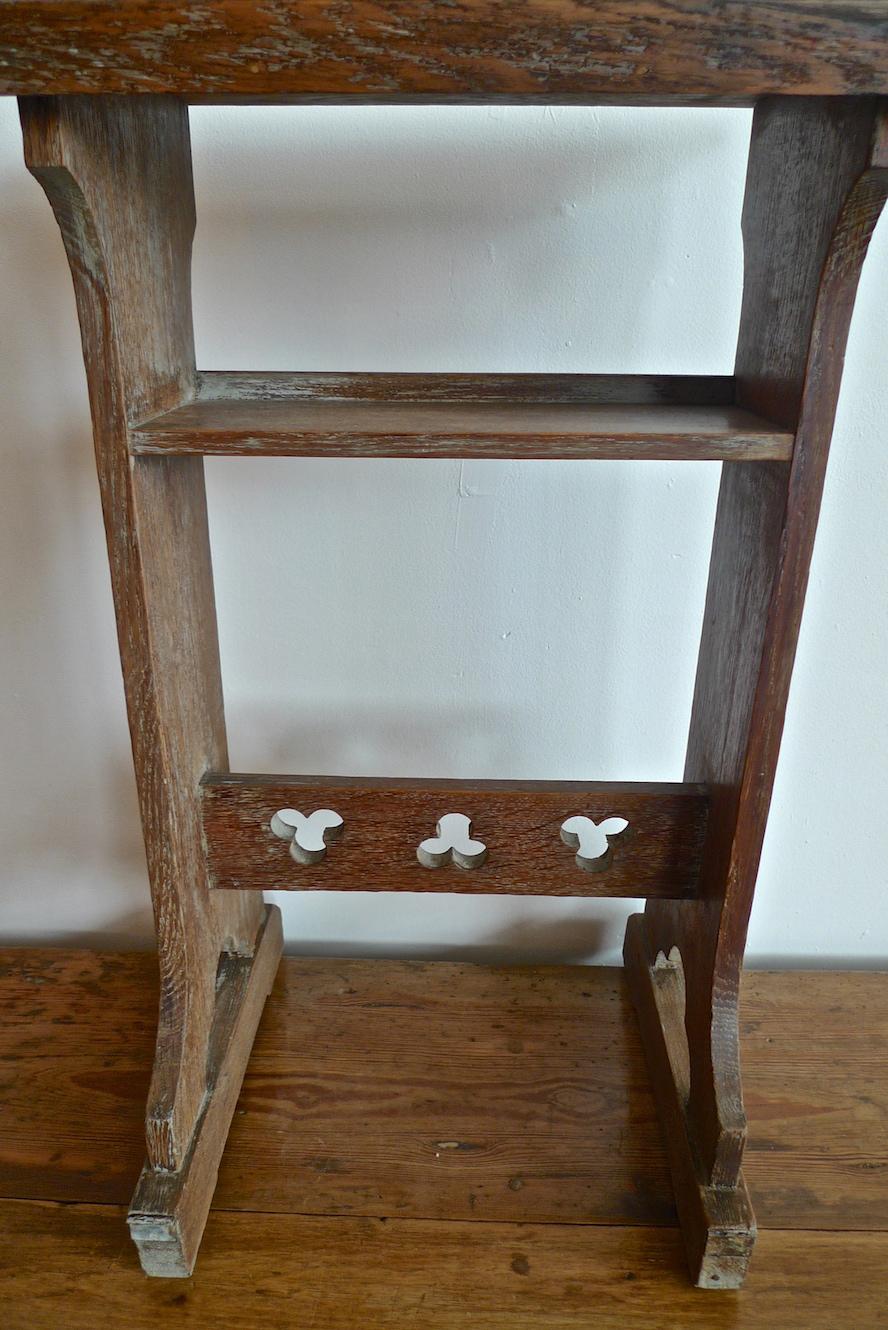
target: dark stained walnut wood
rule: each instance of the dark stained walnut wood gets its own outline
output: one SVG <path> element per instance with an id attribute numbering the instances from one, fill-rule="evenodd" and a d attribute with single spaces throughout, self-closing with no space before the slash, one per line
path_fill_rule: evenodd
<path id="1" fill-rule="evenodd" d="M 26 163 L 45 189 L 59 223 L 73 276 L 88 384 L 125 689 L 158 940 L 161 980 L 156 1059 L 147 1105 L 146 1140 L 150 1166 L 179 1171 L 187 1160 L 198 1118 L 206 1109 L 209 1039 L 223 994 L 216 981 L 221 953 L 251 955 L 264 914 L 261 897 L 235 894 L 226 899 L 209 894 L 200 828 L 197 786 L 206 769 L 226 765 L 227 757 L 203 474 L 201 459 L 131 460 L 129 422 L 177 405 L 195 390 L 190 293 L 190 260 L 194 221 L 187 111 L 176 99 L 105 98 L 37 99 L 22 101 Z M 239 1045 L 230 1056 L 246 1061 L 250 1045 Z M 225 1135 L 215 1141 L 218 1161 Z"/>
<path id="2" fill-rule="evenodd" d="M 277 99 L 316 101 L 594 102 L 602 100 L 747 101 L 770 92 L 825 95 L 888 93 L 888 15 L 883 0 L 780 0 L 751 4 L 738 0 L 647 0 L 643 5 L 625 0 L 524 0 L 519 6 L 492 0 L 389 0 L 384 6 L 360 0 L 344 5 L 322 0 L 219 0 L 211 6 L 184 0 L 4 0 L 0 5 L 0 93 L 178 93 L 194 100 Z"/>
<path id="3" fill-rule="evenodd" d="M 652 992 L 658 981 L 657 966 L 676 949 L 684 969 L 688 1055 L 687 1132 L 705 1183 L 724 1190 L 741 1189 L 740 1166 L 747 1129 L 740 1082 L 738 1008 L 740 968 L 778 753 L 854 297 L 868 243 L 888 190 L 883 116 L 873 103 L 780 100 L 759 105 L 754 122 L 744 221 L 747 266 L 736 375 L 740 400 L 796 426 L 796 442 L 790 466 L 770 463 L 723 471 L 685 775 L 687 780 L 704 781 L 713 793 L 699 903 L 650 902 L 627 936 L 626 960 L 642 1022 L 650 1032 Z M 666 1030 L 646 1040 L 653 1078 L 670 1078 L 658 1044 L 670 1042 Z M 682 1096 L 674 1082 L 657 1088 L 661 1105 Z M 689 1191 L 690 1183 L 672 1159 L 676 1192 Z M 686 1228 L 691 1260 L 695 1260 L 692 1229 Z"/>
<path id="4" fill-rule="evenodd" d="M 427 781 L 326 777 L 253 776 L 232 774 L 207 776 L 202 787 L 203 829 L 211 887 L 230 889 L 403 891 L 581 896 L 686 897 L 695 894 L 706 825 L 707 798 L 700 786 L 562 782 Z M 342 833 L 318 864 L 294 863 L 287 844 L 270 830 L 271 817 L 281 808 L 294 808 L 306 815 L 317 809 L 331 808 L 345 820 Z M 473 835 L 487 846 L 487 860 L 468 870 L 452 863 L 431 870 L 417 862 L 417 845 L 435 834 L 436 822 L 449 811 L 470 817 Z M 607 867 L 592 873 L 577 866 L 575 850 L 560 838 L 561 823 L 577 814 L 592 817 L 596 824 L 611 816 L 629 819 L 629 831 L 613 847 Z"/>
<path id="5" fill-rule="evenodd" d="M 669 381 L 678 400 L 644 401 L 656 392 L 655 381 L 640 379 L 636 402 L 631 383 L 607 379 L 597 385 L 592 376 L 577 376 L 578 384 L 542 381 L 543 391 L 553 400 L 535 400 L 518 376 L 497 377 L 489 388 L 478 375 L 477 399 L 470 396 L 471 382 L 460 384 L 459 400 L 446 400 L 447 382 L 437 385 L 434 376 L 414 376 L 427 386 L 428 398 L 423 399 L 407 376 L 381 376 L 394 392 L 392 398 L 381 397 L 370 376 L 335 376 L 336 396 L 325 396 L 322 382 L 316 396 L 301 388 L 298 375 L 288 393 L 284 375 L 278 377 L 273 394 L 252 391 L 232 392 L 232 376 L 223 376 L 219 393 L 216 378 L 207 375 L 196 400 L 140 425 L 133 435 L 133 451 L 142 454 L 296 455 L 385 457 L 630 458 L 682 460 L 788 460 L 794 435 L 734 405 L 682 404 L 679 381 Z M 691 381 L 690 394 L 705 395 L 705 390 L 699 380 Z M 716 380 L 715 396 L 725 380 Z M 586 382 L 588 399 L 581 397 Z"/>

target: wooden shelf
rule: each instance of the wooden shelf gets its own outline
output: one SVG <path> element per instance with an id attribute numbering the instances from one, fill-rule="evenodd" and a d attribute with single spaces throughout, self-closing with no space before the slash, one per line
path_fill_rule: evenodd
<path id="1" fill-rule="evenodd" d="M 132 448 L 138 454 L 197 454 L 230 456 L 475 457 L 545 459 L 789 460 L 794 434 L 733 405 L 733 381 L 725 378 L 664 378 L 584 375 L 538 376 L 243 374 L 204 373 L 195 400 L 141 424 L 132 431 Z"/>
<path id="2" fill-rule="evenodd" d="M 751 5 L 742 0 L 649 0 L 643 5 L 611 0 L 587 7 L 572 0 L 526 0 L 520 5 L 471 0 L 458 7 L 408 0 L 386 8 L 369 4 L 331 5 L 315 0 L 276 0 L 272 5 L 216 0 L 209 6 L 183 0 L 154 4 L 115 0 L 63 3 L 58 0 L 0 0 L 0 94 L 172 92 L 193 101 L 262 101 L 385 103 L 536 103 L 592 105 L 605 102 L 745 104 L 761 95 L 795 93 L 826 96 L 883 93 L 888 85 L 884 6 L 877 0 L 779 0 Z"/>

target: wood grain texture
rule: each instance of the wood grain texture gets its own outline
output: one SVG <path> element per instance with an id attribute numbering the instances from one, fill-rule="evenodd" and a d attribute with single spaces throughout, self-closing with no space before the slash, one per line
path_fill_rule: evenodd
<path id="1" fill-rule="evenodd" d="M 734 406 L 735 384 L 729 376 L 690 376 L 491 374 L 355 374 L 204 372 L 198 375 L 196 397 L 173 411 L 141 423 L 132 433 L 133 452 L 144 454 L 297 455 L 405 457 L 462 456 L 553 458 L 622 457 L 733 460 L 787 459 L 791 455 L 792 433 Z"/>
<path id="2" fill-rule="evenodd" d="M 758 105 L 753 121 L 746 194 L 743 207 L 744 285 L 735 369 L 737 403 L 791 429 L 797 428 L 823 271 L 845 202 L 861 174 L 875 162 L 874 152 L 880 117 L 877 103 L 844 99 L 830 103 L 808 99 L 790 102 L 776 97 Z M 843 346 L 838 345 L 833 363 L 840 373 L 843 362 Z M 853 296 L 857 286 L 853 277 L 848 287 Z"/>
<path id="3" fill-rule="evenodd" d="M 885 178 L 876 161 L 880 112 L 876 104 L 781 99 L 758 106 L 754 122 L 744 216 L 744 237 L 747 265 L 737 364 L 738 400 L 798 426 L 792 463 L 723 469 L 685 775 L 712 788 L 712 806 L 698 904 L 649 902 L 636 952 L 646 958 L 630 971 L 640 1006 L 650 967 L 677 946 L 683 964 L 687 995 L 686 1024 L 690 1058 L 688 1119 L 695 1147 L 713 1186 L 737 1187 L 746 1132 L 739 1064 L 738 999 L 740 968 L 778 754 L 853 300 L 866 248 L 884 197 Z M 656 1053 L 651 1051 L 652 1075 L 659 1074 Z"/>
<path id="4" fill-rule="evenodd" d="M 159 1330 L 184 1324 L 230 1330 L 262 1326 L 354 1330 L 356 1323 L 374 1330 L 463 1330 L 466 1325 L 505 1330 L 675 1330 L 835 1330 L 839 1326 L 876 1330 L 885 1324 L 880 1274 L 888 1260 L 888 1234 L 766 1232 L 746 1291 L 718 1298 L 704 1297 L 688 1285 L 677 1234 L 670 1230 L 602 1228 L 225 1214 L 211 1215 L 201 1266 L 187 1287 L 142 1279 L 122 1234 L 122 1219 L 111 1207 L 0 1202 L 0 1268 L 4 1269 L 5 1324 L 11 1330 L 90 1330 L 102 1323 L 138 1330 Z"/>
<path id="5" fill-rule="evenodd" d="M 742 1174 L 730 1188 L 713 1186 L 698 1153 L 688 1113 L 690 1062 L 685 1020 L 685 980 L 679 957 L 661 958 L 651 967 L 646 956 L 643 915 L 633 915 L 627 925 L 624 955 L 645 1049 L 664 1142 L 675 1187 L 676 1203 L 692 1282 L 699 1288 L 737 1289 L 744 1283 L 756 1237 L 755 1219 Z"/>
<path id="6" fill-rule="evenodd" d="M 208 767 L 226 764 L 203 481 L 199 458 L 175 456 L 182 451 L 365 453 L 380 456 L 731 456 L 752 464 L 724 470 L 685 777 L 717 792 L 707 835 L 699 818 L 683 841 L 684 823 L 647 795 L 597 894 L 657 895 L 627 934 L 627 959 L 693 1271 L 702 1284 L 734 1285 L 742 1279 L 755 1231 L 740 1173 L 747 1126 L 740 1087 L 738 994 L 742 953 L 773 780 L 854 296 L 867 245 L 888 190 L 888 123 L 877 99 L 764 98 L 756 109 L 744 222 L 747 269 L 733 404 L 483 400 L 433 401 L 272 394 L 268 400 L 208 399 L 194 366 L 187 278 L 194 221 L 184 104 L 167 97 L 99 98 L 29 98 L 22 105 L 28 163 L 50 196 L 68 249 L 80 314 L 133 743 L 161 953 L 160 1019 L 147 1125 L 150 1167 L 133 1221 L 152 1272 L 185 1273 L 192 1264 L 259 1007 L 246 979 L 261 907 L 234 876 L 227 904 L 213 899 L 201 835 L 235 867 L 250 859 L 250 886 L 261 886 L 255 824 L 226 823 L 221 837 L 202 818 L 197 784 Z M 346 847 L 323 863 L 348 867 L 358 888 L 374 881 L 360 850 L 373 838 L 378 890 L 393 885 L 381 862 L 395 860 L 395 877 L 479 891 L 485 878 L 539 892 L 550 866 L 535 848 L 537 835 L 578 811 L 601 817 L 627 809 L 575 808 L 539 823 L 514 793 L 492 792 L 473 830 L 493 851 L 485 868 L 424 873 L 411 856 L 441 814 L 439 790 L 386 787 L 386 802 L 423 812 L 423 826 L 399 816 L 397 836 L 380 835 L 380 791 L 314 782 L 297 790 L 346 800 Z M 523 62 L 502 51 L 540 12 L 564 22 L 567 4 L 537 0 L 521 12 L 471 3 L 446 11 L 420 0 L 395 7 L 437 55 L 434 72 L 450 89 L 409 86 L 386 64 L 382 99 L 495 100 L 499 76 L 504 100 L 590 99 L 590 84 L 553 40 L 541 86 Z M 280 91 L 297 98 L 374 99 L 380 57 L 398 47 L 389 30 L 372 53 L 360 24 L 378 13 L 360 4 L 319 14 L 335 30 L 334 83 L 320 91 L 312 80 Z M 104 6 L 55 5 L 42 16 L 83 23 L 108 45 L 66 49 L 77 68 L 100 80 L 134 35 L 144 60 L 158 57 L 144 25 L 171 7 L 127 7 L 135 32 L 116 18 L 103 34 Z M 855 22 L 856 56 L 866 55 L 873 6 L 818 6 L 818 50 L 830 47 L 845 84 L 807 83 L 797 64 L 789 80 L 793 92 L 886 92 L 882 72 L 853 76 L 841 24 Z M 487 46 L 471 48 L 472 77 L 460 84 L 438 30 L 459 16 L 461 44 L 470 20 L 487 19 Z M 646 14 L 674 57 L 695 1 Z M 619 83 L 599 46 L 603 96 L 658 96 L 666 85 Z M 741 96 L 723 67 L 705 89 L 673 75 L 678 98 Z M 5 66 L 26 63 L 49 30 L 31 3 L 15 7 L 35 20 Z M 221 780 L 213 808 L 246 808 L 245 791 Z M 571 53 L 582 49 L 589 7 L 572 2 Z M 772 54 L 766 82 L 750 95 L 786 88 L 787 67 Z M 693 854 L 693 899 L 668 885 L 669 873 L 687 872 Z M 769 7 L 772 41 L 777 15 L 812 13 L 804 1 Z M 234 34 L 254 10 L 222 0 Z M 475 1146 L 457 1136 L 435 1140 L 435 1156 Z M 230 1040 L 218 1078 L 211 1055 L 222 1029 Z M 422 80 L 430 71 L 398 48 L 397 63 Z M 343 35 L 357 60 L 343 95 Z M 247 68 L 264 76 L 276 48 L 261 40 L 262 59 Z M 214 21 L 201 6 L 204 54 L 213 47 Z M 317 70 L 322 33 L 298 70 Z M 744 7 L 743 29 L 752 45 L 762 35 Z M 510 825 L 507 840 L 486 829 L 484 818 Z M 274 960 L 258 957 L 253 972 L 269 979 Z M 259 781 L 249 796 L 265 800 L 276 786 Z M 172 22 L 163 40 L 195 37 Z M 11 7 L 0 4 L 0 51 Z M 272 2 L 262 17 L 293 18 Z M 299 8 L 300 25 L 319 17 L 312 7 Z M 510 1175 L 508 1190 L 524 1191 L 521 1172 Z M 615 17 L 608 4 L 595 12 L 598 24 Z M 190 66 L 186 58 L 176 74 L 180 92 Z M 255 93 L 228 86 L 219 97 Z M 782 61 L 793 39 L 783 27 Z M 280 803 L 294 803 L 292 782 Z"/>
<path id="7" fill-rule="evenodd" d="M 207 1084 L 205 1100 L 182 1165 L 176 1172 L 155 1168 L 149 1163 L 143 1169 L 129 1210 L 128 1223 L 144 1271 L 152 1276 L 185 1277 L 192 1273 L 212 1200 L 220 1162 L 258 1023 L 277 971 L 283 944 L 281 917 L 278 907 L 266 906 L 252 956 L 223 955 L 218 966 L 216 1006 L 207 1055 Z"/>
<path id="8" fill-rule="evenodd" d="M 549 459 L 782 460 L 790 458 L 794 436 L 737 407 L 465 401 L 459 403 L 333 400 L 216 400 L 203 398 L 145 424 L 133 433 L 133 450 L 139 454 L 251 456 L 466 457 Z"/>
<path id="9" fill-rule="evenodd" d="M 284 962 L 262 1018 L 220 1172 L 215 1204 L 225 1210 L 567 1224 L 674 1225 L 674 1201 L 649 1081 L 622 970 L 575 966 L 518 967 L 289 957 Z M 142 1112 L 153 1052 L 157 960 L 153 956 L 7 949 L 0 956 L 0 1196 L 126 1204 L 142 1166 Z M 882 1051 L 888 1040 L 888 975 L 871 973 L 747 973 L 744 977 L 741 1024 L 750 1137 L 743 1166 L 762 1228 L 885 1229 L 888 1212 L 888 1087 Z M 765 1254 L 756 1252 L 747 1289 L 753 1288 Z M 578 950 L 592 940 L 577 920 Z"/>
<path id="10" fill-rule="evenodd" d="M 149 1096 L 146 1130 L 149 1157 L 158 1167 L 181 1167 L 206 1089 L 206 1052 L 216 1001 L 216 972 L 220 950 L 250 953 L 262 915 L 262 901 L 253 897 L 212 898 L 207 887 L 198 811 L 198 782 L 208 767 L 226 766 L 227 760 L 202 462 L 195 458 L 132 462 L 128 433 L 130 421 L 178 405 L 195 391 L 189 266 L 194 219 L 187 109 L 173 98 L 25 99 L 21 107 L 27 165 L 46 191 L 60 226 L 73 276 L 88 385 L 124 682 L 160 955 L 161 987 L 156 1064 Z"/>
<path id="11" fill-rule="evenodd" d="M 735 403 L 735 382 L 732 375 L 672 375 L 545 373 L 303 372 L 201 371 L 197 373 L 197 401 L 210 403 L 275 401 L 295 403 L 305 401 L 494 403 L 632 405 L 729 406 Z"/>
<path id="12" fill-rule="evenodd" d="M 624 0 L 527 0 L 518 7 L 493 0 L 388 0 L 382 5 L 363 0 L 343 5 L 317 0 L 218 1 L 211 6 L 190 0 L 4 0 L 0 5 L 0 93 L 93 93 L 172 92 L 203 100 L 280 98 L 313 101 L 595 102 L 602 99 L 746 101 L 767 93 L 830 94 L 888 93 L 888 16 L 883 0 L 771 0 L 751 5 L 740 0 L 648 0 L 642 5 Z"/>
<path id="13" fill-rule="evenodd" d="M 570 782 L 370 780 L 361 778 L 212 775 L 202 783 L 202 818 L 211 887 L 227 889 L 400 891 L 590 896 L 686 896 L 694 893 L 706 827 L 707 799 L 701 787 Z M 286 844 L 269 828 L 273 814 L 288 807 L 306 814 L 328 807 L 344 818 L 343 832 L 318 864 L 295 863 Z M 451 864 L 432 870 L 417 862 L 417 846 L 435 833 L 437 821 L 449 811 L 470 817 L 473 835 L 488 847 L 486 862 L 470 870 Z M 597 823 L 612 815 L 629 819 L 629 832 L 614 846 L 608 866 L 597 872 L 584 871 L 576 865 L 576 852 L 560 838 L 561 823 L 575 814 L 590 816 Z"/>

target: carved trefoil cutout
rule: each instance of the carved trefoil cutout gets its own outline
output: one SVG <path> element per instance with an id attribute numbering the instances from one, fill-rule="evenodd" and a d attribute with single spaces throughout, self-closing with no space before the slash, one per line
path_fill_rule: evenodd
<path id="1" fill-rule="evenodd" d="M 608 868 L 612 859 L 612 844 L 624 836 L 630 826 L 626 819 L 618 817 L 609 817 L 597 824 L 589 816 L 577 815 L 566 819 L 561 826 L 560 833 L 562 841 L 576 851 L 576 865 L 586 872 L 599 872 Z"/>
<path id="2" fill-rule="evenodd" d="M 447 813 L 437 823 L 437 836 L 423 841 L 417 849 L 417 860 L 426 868 L 439 868 L 451 862 L 464 869 L 472 869 L 481 865 L 487 857 L 487 846 L 480 841 L 470 838 L 471 820 L 463 814 Z"/>
<path id="3" fill-rule="evenodd" d="M 279 838 L 290 842 L 290 854 L 296 862 L 305 865 L 317 863 L 324 858 L 328 844 L 338 839 L 343 827 L 343 818 L 331 809 L 316 810 L 307 816 L 296 810 L 286 808 L 277 811 L 272 817 L 270 823 L 271 831 Z"/>

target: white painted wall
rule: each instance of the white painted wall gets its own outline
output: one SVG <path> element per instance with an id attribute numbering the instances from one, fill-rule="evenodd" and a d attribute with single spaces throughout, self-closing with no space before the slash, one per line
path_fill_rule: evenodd
<path id="1" fill-rule="evenodd" d="M 628 779 L 680 779 L 717 481 L 712 464 L 229 460 L 207 466 L 232 761 L 237 768 L 361 774 Z M 193 282 L 199 362 L 206 368 L 731 372 L 741 281 L 739 217 L 750 116 L 741 110 L 203 109 L 192 114 L 199 214 Z M 0 932 L 5 938 L 119 946 L 150 944 L 150 921 L 75 314 L 61 243 L 45 199 L 23 168 L 14 104 L 0 103 L 0 614 L 4 642 L 0 670 Z M 888 227 L 877 233 L 858 303 L 783 752 L 749 944 L 753 962 L 883 964 L 888 953 L 888 680 L 888 320 Z M 619 956 L 624 904 L 491 898 L 305 895 L 282 896 L 291 950 L 610 961 Z"/>

